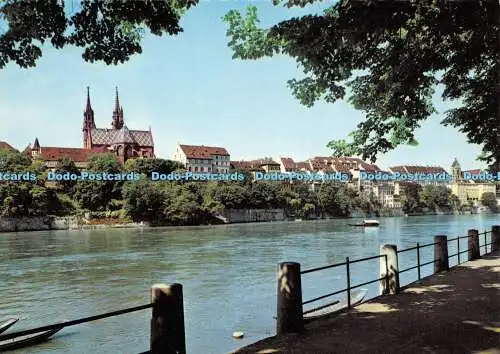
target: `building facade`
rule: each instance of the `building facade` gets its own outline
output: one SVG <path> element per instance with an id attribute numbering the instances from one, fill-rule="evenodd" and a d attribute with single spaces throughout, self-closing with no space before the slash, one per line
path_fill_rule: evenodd
<path id="1" fill-rule="evenodd" d="M 472 176 L 475 175 L 479 175 L 484 171 L 478 170 L 462 171 L 461 167 L 456 157 L 451 167 L 453 180 L 450 187 L 453 194 L 457 196 L 462 204 L 472 203 L 477 204 L 481 200 L 483 193 L 492 193 L 496 195 L 496 185 L 492 182 L 482 181 L 478 179 L 465 179 L 464 177 L 465 173 Z"/>
<path id="2" fill-rule="evenodd" d="M 228 173 L 230 169 L 230 155 L 225 148 L 219 147 L 203 146 L 178 144 L 173 156 L 173 160 L 183 163 L 187 170 L 193 172 L 218 173 Z"/>

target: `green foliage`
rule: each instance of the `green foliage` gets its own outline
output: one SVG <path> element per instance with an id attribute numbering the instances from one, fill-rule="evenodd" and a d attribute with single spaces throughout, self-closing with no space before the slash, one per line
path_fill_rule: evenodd
<path id="1" fill-rule="evenodd" d="M 259 28 L 256 6 L 249 6 L 245 17 L 233 9 L 223 19 L 228 24 L 227 37 L 235 59 L 255 59 L 278 54 L 284 54 L 294 58 L 304 71 L 305 77 L 299 80 L 293 79 L 288 82 L 294 96 L 304 105 L 311 106 L 320 99 L 332 103 L 350 93 L 348 100 L 355 108 L 364 111 L 366 118 L 350 136 L 350 142 L 344 139 L 331 141 L 328 145 L 335 155 L 351 156 L 356 155 L 375 161 L 377 155 L 393 149 L 401 144 L 418 145 L 414 131 L 436 111 L 431 101 L 436 85 L 444 85 L 443 100 L 454 100 L 459 107 L 448 111 L 443 124 L 454 126 L 466 135 L 471 143 L 482 145 L 484 151 L 479 158 L 490 164 L 492 170 L 500 170 L 500 154 L 498 114 L 499 91 L 496 84 L 500 65 L 498 37 L 500 13 L 500 6 L 497 0 L 462 1 L 362 1 L 339 0 L 319 15 L 308 15 L 283 21 L 269 28 Z M 303 6 L 311 1 L 298 1 L 286 2 L 287 6 Z"/>
<path id="2" fill-rule="evenodd" d="M 121 199 L 121 190 L 123 183 L 122 181 L 99 181 L 79 180 L 75 187 L 75 199 L 79 204 L 81 208 L 85 209 L 99 211 L 116 210 L 119 208 L 114 206 L 113 199 Z M 110 154 L 98 154 L 90 157 L 88 163 L 88 170 L 97 173 L 121 173 L 121 167 L 115 156 Z"/>
<path id="3" fill-rule="evenodd" d="M 498 204 L 495 193 L 489 192 L 487 193 L 483 193 L 481 197 L 481 204 L 489 208 L 493 212 L 497 212 L 498 210 Z"/>
<path id="4" fill-rule="evenodd" d="M 6 24 L 6 31 L 0 33 L 0 70 L 11 60 L 23 68 L 35 66 L 42 54 L 41 45 L 48 41 L 56 48 L 60 49 L 67 45 L 71 45 L 84 48 L 83 59 L 90 62 L 103 61 L 107 64 L 118 64 L 129 60 L 132 55 L 142 52 L 141 40 L 146 28 L 153 34 L 159 36 L 164 34 L 175 35 L 182 32 L 179 22 L 182 15 L 192 6 L 197 4 L 197 0 L 135 1 L 105 1 L 81 0 L 74 9 L 72 3 L 53 0 L 41 1 L 28 1 L 6 0 L 0 2 L 0 22 Z"/>
<path id="5" fill-rule="evenodd" d="M 18 152 L 14 152 L 4 149 L 0 149 L 0 171 L 5 172 L 26 172 L 29 167 L 31 166 L 31 162 L 30 158 L 26 155 Z"/>
<path id="6" fill-rule="evenodd" d="M 159 223 L 163 220 L 162 213 L 162 209 L 166 198 L 163 183 L 158 183 L 144 179 L 137 182 L 129 181 L 125 183 L 122 190 L 124 202 L 124 208 L 134 221 L 148 221 L 154 224 Z"/>
<path id="7" fill-rule="evenodd" d="M 126 162 L 124 167 L 125 171 L 130 172 L 135 172 L 146 175 L 151 178 L 151 172 L 157 172 L 163 174 L 168 174 L 174 171 L 184 168 L 184 165 L 176 161 L 161 159 L 147 158 L 142 159 L 131 159 Z"/>
<path id="8" fill-rule="evenodd" d="M 434 210 L 438 208 L 451 208 L 451 190 L 445 186 L 439 185 L 426 185 L 420 194 L 420 198 L 427 208 Z"/>
<path id="9" fill-rule="evenodd" d="M 72 174 L 78 174 L 79 170 L 74 162 L 70 158 L 64 157 L 66 158 L 59 159 L 56 166 L 56 173 L 61 174 L 69 173 Z M 73 180 L 67 180 L 63 181 L 57 181 L 56 183 L 58 191 L 63 193 L 70 194 L 74 193 L 75 187 L 77 182 Z"/>

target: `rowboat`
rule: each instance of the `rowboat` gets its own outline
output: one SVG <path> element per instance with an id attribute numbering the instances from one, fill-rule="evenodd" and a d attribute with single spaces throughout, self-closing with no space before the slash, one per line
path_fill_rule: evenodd
<path id="1" fill-rule="evenodd" d="M 376 220 L 363 220 L 363 223 L 353 224 L 349 224 L 349 226 L 353 226 L 368 227 L 378 227 L 380 223 Z"/>
<path id="2" fill-rule="evenodd" d="M 0 333 L 1 333 L 5 331 L 17 322 L 18 322 L 19 319 L 17 318 L 8 318 L 7 320 L 1 323 L 0 324 Z"/>
<path id="3" fill-rule="evenodd" d="M 349 299 L 347 297 L 343 299 L 335 301 L 335 302 L 324 305 L 313 311 L 303 315 L 304 319 L 313 319 L 332 314 L 338 312 L 347 308 Z M 356 291 L 351 292 L 351 306 L 354 306 L 362 302 L 365 297 L 367 293 L 366 289 L 354 290 Z"/>
<path id="4" fill-rule="evenodd" d="M 348 307 L 348 301 L 347 297 L 341 300 L 337 300 L 331 303 L 321 306 L 313 311 L 304 314 L 303 316 L 304 320 L 310 320 L 318 318 L 323 316 L 333 314 L 342 311 Z M 358 290 L 351 291 L 351 306 L 357 305 L 363 301 L 367 293 L 367 289 L 362 289 Z M 278 317 L 273 316 L 274 320 Z"/>
<path id="5" fill-rule="evenodd" d="M 5 341 L 0 341 L 0 351 L 12 350 L 21 348 L 41 343 L 47 341 L 51 336 L 60 331 L 64 327 L 62 327 L 51 330 L 49 330 L 38 333 L 26 335 L 11 339 L 3 340 Z"/>

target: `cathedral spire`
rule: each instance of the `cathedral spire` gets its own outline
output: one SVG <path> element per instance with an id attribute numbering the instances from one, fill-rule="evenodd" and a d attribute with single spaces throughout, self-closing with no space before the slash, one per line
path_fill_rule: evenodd
<path id="1" fill-rule="evenodd" d="M 113 113 L 112 125 L 114 129 L 120 129 L 123 127 L 124 123 L 123 114 L 123 110 L 119 102 L 118 88 L 116 86 L 115 91 L 115 107 Z"/>
<path id="2" fill-rule="evenodd" d="M 95 122 L 94 119 L 94 112 L 91 106 L 89 88 L 87 85 L 87 95 L 86 108 L 84 112 L 83 130 L 83 144 L 84 148 L 88 148 L 90 139 L 89 139 L 91 132 L 91 130 L 96 128 Z"/>
<path id="3" fill-rule="evenodd" d="M 86 108 L 86 112 L 88 112 L 92 110 L 90 100 L 89 90 L 89 86 L 87 86 L 87 97 Z"/>

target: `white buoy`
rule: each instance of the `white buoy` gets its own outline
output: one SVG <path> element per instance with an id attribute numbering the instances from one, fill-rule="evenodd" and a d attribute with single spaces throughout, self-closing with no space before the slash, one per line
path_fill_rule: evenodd
<path id="1" fill-rule="evenodd" d="M 233 332 L 232 336 L 234 337 L 232 338 L 239 339 L 240 339 L 244 337 L 244 333 L 240 331 L 236 331 L 234 332 Z"/>

